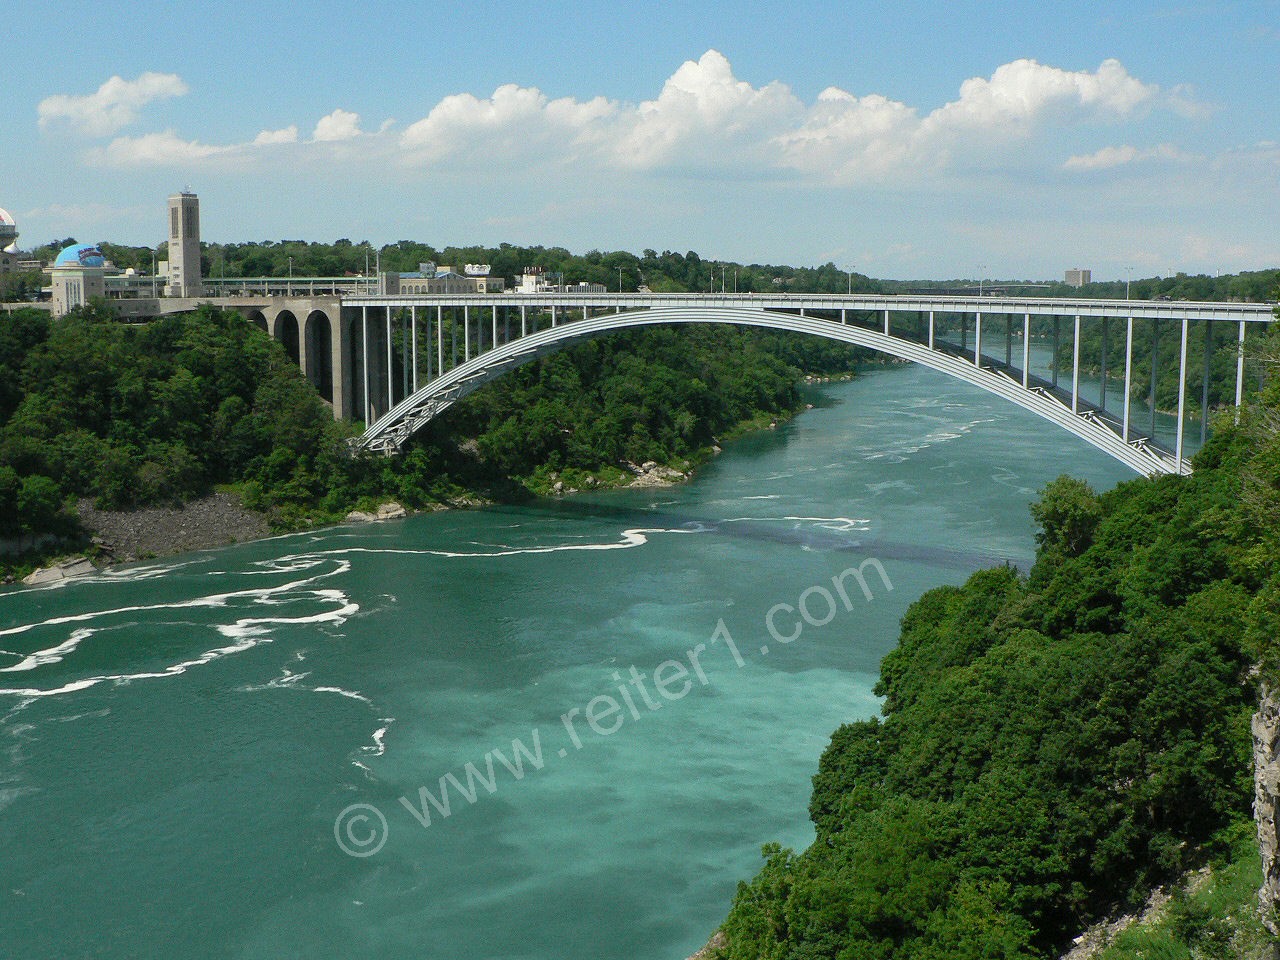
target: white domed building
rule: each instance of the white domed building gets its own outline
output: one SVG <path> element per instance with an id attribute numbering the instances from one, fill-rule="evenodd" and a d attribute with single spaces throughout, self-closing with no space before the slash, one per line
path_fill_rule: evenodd
<path id="1" fill-rule="evenodd" d="M 53 281 L 53 314 L 61 317 L 76 307 L 88 304 L 92 298 L 106 296 L 105 278 L 107 271 L 106 259 L 100 249 L 92 244 L 74 244 L 62 250 L 55 260 L 51 270 Z"/>
<path id="2" fill-rule="evenodd" d="M 0 285 L 4 282 L 4 276 L 17 270 L 18 262 L 16 243 L 18 235 L 16 224 L 12 216 L 5 209 L 0 209 Z"/>

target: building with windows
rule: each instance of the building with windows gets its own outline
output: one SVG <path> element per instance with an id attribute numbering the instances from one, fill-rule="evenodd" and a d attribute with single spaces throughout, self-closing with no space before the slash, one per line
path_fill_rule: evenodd
<path id="1" fill-rule="evenodd" d="M 501 292 L 506 288 L 503 278 L 489 276 L 489 265 L 466 264 L 463 274 L 457 273 L 452 266 L 440 266 L 430 262 L 419 264 L 419 271 L 385 274 L 384 292 L 390 294 L 445 294 L 490 293 Z"/>
<path id="2" fill-rule="evenodd" d="M 169 229 L 166 295 L 171 297 L 194 298 L 201 296 L 202 290 L 199 208 L 198 196 L 188 191 L 169 196 Z"/>
<path id="3" fill-rule="evenodd" d="M 54 316 L 63 316 L 76 307 L 87 305 L 93 298 L 106 297 L 106 278 L 109 268 L 104 256 L 97 246 L 92 244 L 74 244 L 61 251 L 51 267 Z"/>
<path id="4" fill-rule="evenodd" d="M 1091 270 L 1075 268 L 1065 271 L 1065 283 L 1071 287 L 1079 288 L 1091 282 Z"/>

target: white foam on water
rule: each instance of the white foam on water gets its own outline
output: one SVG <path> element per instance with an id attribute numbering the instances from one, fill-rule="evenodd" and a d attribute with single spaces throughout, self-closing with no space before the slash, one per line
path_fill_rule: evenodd
<path id="1" fill-rule="evenodd" d="M 332 605 L 332 609 L 301 616 L 242 617 L 229 624 L 214 624 L 212 628 L 232 643 L 205 651 L 202 655 L 153 671 L 107 674 L 80 678 L 52 688 L 31 687 L 0 689 L 0 694 L 28 698 L 52 696 L 80 691 L 104 683 L 127 683 L 138 680 L 172 677 L 225 656 L 242 652 L 270 639 L 275 627 L 325 623 L 341 623 L 361 609 L 339 589 L 315 587 L 319 580 L 348 572 L 351 567 L 349 560 L 328 561 L 330 569 L 311 577 L 273 586 L 218 593 L 176 602 L 128 606 L 51 618 L 0 630 L 0 635 L 11 635 L 74 624 L 91 623 L 122 615 L 199 608 L 228 608 L 234 603 L 247 602 L 263 606 L 280 606 L 285 603 L 316 602 Z M 75 628 L 66 639 L 50 647 L 26 655 L 20 663 L 4 668 L 0 672 L 30 671 L 62 661 L 86 640 L 102 630 L 102 625 Z M 288 572 L 324 565 L 326 561 L 317 558 L 314 562 L 287 568 Z"/>
<path id="2" fill-rule="evenodd" d="M 350 691 L 339 687 L 325 686 L 318 686 L 310 689 L 318 693 L 330 693 L 367 703 L 371 703 L 369 698 L 357 691 Z"/>
<path id="3" fill-rule="evenodd" d="M 73 631 L 70 637 L 62 643 L 54 647 L 29 654 L 20 662 L 11 666 L 0 668 L 0 673 L 28 671 L 43 665 L 58 663 L 67 655 L 74 652 L 82 641 L 94 635 L 98 631 L 92 628 L 81 628 Z"/>

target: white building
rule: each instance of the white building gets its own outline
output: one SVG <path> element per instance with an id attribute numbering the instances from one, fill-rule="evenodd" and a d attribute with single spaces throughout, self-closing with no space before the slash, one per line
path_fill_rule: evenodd
<path id="1" fill-rule="evenodd" d="M 102 253 L 94 244 L 74 244 L 61 251 L 52 266 L 53 316 L 63 316 L 77 307 L 86 305 L 94 298 L 102 298 L 106 296 L 105 278 L 109 268 Z"/>
<path id="2" fill-rule="evenodd" d="M 20 269 L 16 243 L 18 235 L 16 224 L 12 216 L 5 209 L 0 209 L 0 287 L 5 283 L 4 276 Z"/>

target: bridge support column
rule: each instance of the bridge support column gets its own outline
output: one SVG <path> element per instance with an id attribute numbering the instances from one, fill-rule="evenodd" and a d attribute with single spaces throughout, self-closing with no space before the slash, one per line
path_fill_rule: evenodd
<path id="1" fill-rule="evenodd" d="M 1108 362 L 1108 350 L 1109 318 L 1105 316 L 1102 319 L 1102 349 L 1100 367 L 1100 409 L 1105 413 L 1106 405 Z"/>
<path id="2" fill-rule="evenodd" d="M 982 317 L 982 313 L 980 310 L 975 313 L 975 333 L 974 356 L 974 363 L 975 367 L 981 368 Z"/>
<path id="3" fill-rule="evenodd" d="M 928 346 L 930 350 L 934 349 L 935 343 L 935 312 L 931 309 L 928 313 Z"/>
<path id="4" fill-rule="evenodd" d="M 1024 313 L 1023 336 L 1023 359 L 1022 384 L 1024 388 L 1029 388 L 1030 368 L 1030 345 L 1031 341 L 1030 332 L 1031 313 Z"/>
<path id="5" fill-rule="evenodd" d="M 418 391 L 418 328 L 416 316 L 416 305 L 410 307 L 410 322 L 412 334 L 412 363 L 411 367 L 412 373 L 412 393 Z"/>
<path id="6" fill-rule="evenodd" d="M 1236 384 L 1235 395 L 1236 421 L 1239 422 L 1239 411 L 1242 405 L 1243 395 L 1246 327 L 1245 321 L 1241 320 L 1238 325 L 1238 335 L 1236 369 Z"/>
<path id="7" fill-rule="evenodd" d="M 841 308 L 841 325 L 847 325 L 848 322 L 847 317 L 847 308 Z"/>
<path id="8" fill-rule="evenodd" d="M 1204 350 L 1202 384 L 1200 444 L 1204 444 L 1207 438 L 1207 423 L 1209 411 L 1209 385 L 1212 348 L 1212 321 L 1205 320 Z"/>
<path id="9" fill-rule="evenodd" d="M 296 320 L 298 331 L 298 365 L 304 376 L 313 384 L 318 384 L 318 371 L 313 369 L 318 358 L 313 358 L 312 353 L 309 349 L 308 338 L 306 334 L 306 310 L 294 311 L 302 314 L 302 318 Z"/>
<path id="10" fill-rule="evenodd" d="M 362 413 L 366 426 L 372 422 L 371 418 L 369 366 L 368 356 L 369 350 L 368 325 L 368 306 L 361 306 L 361 348 L 362 370 Z"/>
<path id="11" fill-rule="evenodd" d="M 551 325 L 554 329 L 557 323 L 556 305 L 553 303 L 551 306 Z"/>
<path id="12" fill-rule="evenodd" d="M 386 381 L 387 407 L 388 411 L 394 407 L 393 344 L 392 321 L 391 306 L 385 308 L 386 356 Z"/>
<path id="13" fill-rule="evenodd" d="M 1124 442 L 1128 443 L 1130 439 L 1131 387 L 1132 381 L 1133 340 L 1134 320 L 1131 315 L 1126 321 L 1125 380 L 1122 421 L 1122 438 Z"/>
<path id="14" fill-rule="evenodd" d="M 464 362 L 469 361 L 470 357 L 469 320 L 469 306 L 464 305 L 463 311 L 464 343 Z"/>
<path id="15" fill-rule="evenodd" d="M 521 337 L 527 336 L 527 306 L 521 304 Z"/>
<path id="16" fill-rule="evenodd" d="M 335 308 L 335 315 L 330 325 L 330 341 L 333 399 L 333 409 L 335 417 L 341 419 L 355 419 L 352 359 L 350 355 L 350 332 L 351 316 L 344 316 L 345 312 L 340 305 Z"/>
<path id="17" fill-rule="evenodd" d="M 1078 413 L 1079 399 L 1080 338 L 1081 326 L 1081 317 L 1078 313 L 1074 318 L 1073 343 L 1073 364 L 1071 406 L 1072 413 Z"/>
<path id="18" fill-rule="evenodd" d="M 1157 412 L 1157 377 L 1158 361 L 1159 321 L 1152 320 L 1152 356 L 1150 402 L 1151 439 L 1156 440 Z"/>
<path id="19" fill-rule="evenodd" d="M 1011 314 L 1005 314 L 1006 320 L 1006 340 L 1005 363 L 1006 369 L 1012 369 L 1012 327 L 1013 323 Z"/>
<path id="20" fill-rule="evenodd" d="M 884 311 L 884 332 L 886 336 L 890 336 L 890 312 L 887 307 Z"/>
<path id="21" fill-rule="evenodd" d="M 1058 385 L 1058 357 L 1060 342 L 1060 317 L 1055 315 L 1053 318 L 1053 333 L 1051 363 L 1051 378 L 1052 386 L 1056 389 Z"/>
<path id="22" fill-rule="evenodd" d="M 1177 412 L 1177 435 L 1175 449 L 1176 469 L 1179 474 L 1183 473 L 1183 441 L 1185 406 L 1186 369 L 1188 340 L 1188 329 L 1189 321 L 1184 317 L 1181 323 L 1181 334 Z"/>

